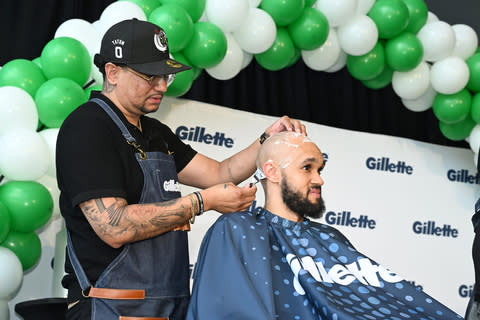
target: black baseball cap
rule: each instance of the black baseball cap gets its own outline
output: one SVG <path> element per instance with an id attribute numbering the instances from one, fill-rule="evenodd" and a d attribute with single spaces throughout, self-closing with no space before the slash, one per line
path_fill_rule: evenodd
<path id="1" fill-rule="evenodd" d="M 170 58 L 167 38 L 163 29 L 157 25 L 150 22 L 139 20 L 135 19 L 124 20 L 114 25 L 107 30 L 102 39 L 100 52 L 94 56 L 94 64 L 102 70 L 107 61 L 116 64 L 126 65 L 139 72 L 149 75 L 153 75 L 174 74 L 192 68 Z"/>

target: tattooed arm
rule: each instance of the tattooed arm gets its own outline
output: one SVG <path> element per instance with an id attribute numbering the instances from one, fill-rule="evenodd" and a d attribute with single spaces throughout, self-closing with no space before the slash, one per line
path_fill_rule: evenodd
<path id="1" fill-rule="evenodd" d="M 88 200 L 80 204 L 81 210 L 98 236 L 106 243 L 114 248 L 118 248 L 125 244 L 150 238 L 166 232 L 177 226 L 185 224 L 192 215 L 192 209 L 198 212 L 195 201 L 190 194 L 183 197 L 167 201 L 145 204 L 128 204 L 126 200 L 122 198 L 108 197 Z M 240 211 L 244 210 L 254 201 L 256 188 L 239 188 L 231 183 L 226 183 L 213 186 L 201 191 L 205 211 L 212 209 L 224 213 Z"/>

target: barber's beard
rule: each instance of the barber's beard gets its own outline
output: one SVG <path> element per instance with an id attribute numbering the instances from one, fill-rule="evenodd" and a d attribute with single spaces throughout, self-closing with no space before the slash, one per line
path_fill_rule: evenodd
<path id="1" fill-rule="evenodd" d="M 295 213 L 300 217 L 310 217 L 316 219 L 321 218 L 325 210 L 325 206 L 323 198 L 320 196 L 315 202 L 309 201 L 308 196 L 303 196 L 299 191 L 295 191 L 288 186 L 288 182 L 284 176 L 281 185 L 282 197 L 283 201 L 288 208 Z"/>

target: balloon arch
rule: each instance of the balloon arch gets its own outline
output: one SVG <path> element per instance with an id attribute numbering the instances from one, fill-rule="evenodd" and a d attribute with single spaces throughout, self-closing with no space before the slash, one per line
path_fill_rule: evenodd
<path id="1" fill-rule="evenodd" d="M 41 254 L 41 244 L 36 231 L 59 214 L 55 167 L 55 145 L 59 127 L 70 112 L 87 100 L 91 90 L 101 88 L 103 77 L 93 64 L 93 55 L 98 52 L 102 36 L 109 27 L 122 20 L 132 18 L 153 22 L 165 28 L 172 57 L 191 66 L 191 70 L 178 74 L 166 95 L 177 97 L 186 93 L 203 70 L 215 79 L 226 80 L 233 78 L 254 59 L 265 69 L 274 71 L 289 67 L 301 58 L 307 67 L 317 71 L 334 72 L 346 67 L 351 75 L 372 90 L 383 88 L 390 84 L 407 109 L 418 112 L 431 108 L 439 121 L 439 129 L 446 138 L 457 141 L 467 140 L 477 160 L 480 143 L 480 58 L 477 33 L 465 24 L 450 25 L 438 19 L 427 7 L 423 0 L 153 0 L 119 0 L 106 7 L 97 21 L 90 23 L 81 19 L 67 20 L 59 26 L 53 39 L 44 46 L 40 57 L 33 60 L 15 59 L 8 62 L 0 69 L 0 193 L 0 317 L 5 305 L 21 285 L 23 272 L 35 266 Z"/>

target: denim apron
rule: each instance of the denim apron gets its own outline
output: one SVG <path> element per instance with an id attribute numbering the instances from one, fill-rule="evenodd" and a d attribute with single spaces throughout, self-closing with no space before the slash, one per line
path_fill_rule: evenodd
<path id="1" fill-rule="evenodd" d="M 110 320 L 119 319 L 124 320 L 145 319 L 185 319 L 190 294 L 189 287 L 189 264 L 187 236 L 186 231 L 171 231 L 152 238 L 125 245 L 122 251 L 101 274 L 93 287 L 90 283 L 75 253 L 71 239 L 68 233 L 67 248 L 71 262 L 84 296 L 91 300 L 91 320 Z M 118 126 L 128 143 L 137 149 L 136 158 L 144 174 L 144 185 L 139 203 L 148 203 L 164 201 L 180 197 L 180 193 L 175 186 L 179 184 L 173 156 L 160 152 L 143 152 L 136 143 L 134 138 L 112 109 L 102 100 L 96 98 L 91 100 L 100 105 Z"/>

